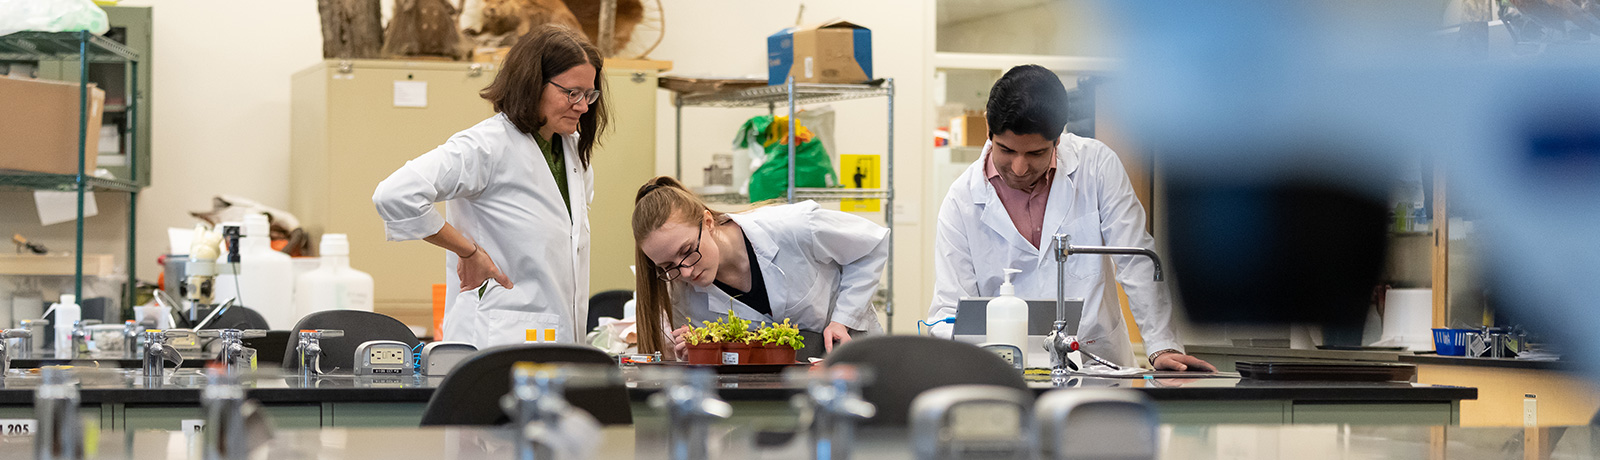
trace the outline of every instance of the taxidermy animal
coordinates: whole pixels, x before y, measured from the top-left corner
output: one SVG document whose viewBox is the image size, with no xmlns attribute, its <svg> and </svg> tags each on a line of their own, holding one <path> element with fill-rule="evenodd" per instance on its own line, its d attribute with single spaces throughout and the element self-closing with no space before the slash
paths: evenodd
<svg viewBox="0 0 1600 460">
<path fill-rule="evenodd" d="M 605 50 L 607 55 L 613 55 L 624 48 L 631 42 L 633 32 L 636 27 L 644 18 L 644 6 L 640 0 L 618 0 L 616 6 L 613 45 L 611 50 Z M 582 31 L 592 42 L 598 45 L 599 39 L 599 17 L 601 4 L 601 0 L 564 0 L 567 6 L 582 25 Z"/>
<path fill-rule="evenodd" d="M 393 16 L 387 26 L 382 52 L 387 57 L 435 56 L 458 60 L 465 58 L 467 49 L 457 27 L 457 10 L 446 0 L 396 0 Z"/>
<path fill-rule="evenodd" d="M 481 28 L 475 31 L 469 30 L 468 34 L 473 36 L 477 46 L 484 47 L 505 47 L 513 45 L 517 38 L 528 33 L 535 27 L 543 24 L 552 23 L 568 27 L 574 30 L 582 30 L 582 26 L 573 14 L 561 0 L 483 0 Z"/>
</svg>

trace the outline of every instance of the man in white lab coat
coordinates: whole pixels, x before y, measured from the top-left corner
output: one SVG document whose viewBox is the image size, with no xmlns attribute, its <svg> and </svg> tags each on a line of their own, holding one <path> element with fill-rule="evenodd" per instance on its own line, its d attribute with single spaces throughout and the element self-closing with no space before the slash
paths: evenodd
<svg viewBox="0 0 1600 460">
<path fill-rule="evenodd" d="M 990 137 L 982 156 L 953 183 L 939 211 L 935 243 L 935 295 L 930 310 L 930 323 L 954 316 L 959 298 L 997 296 L 1005 268 L 1022 270 L 1014 278 L 1017 296 L 1027 299 L 1055 299 L 1058 275 L 1050 244 L 1052 234 L 1070 234 L 1071 244 L 1154 247 L 1154 239 L 1146 230 L 1146 217 L 1117 155 L 1101 142 L 1071 134 L 1061 135 L 1068 119 L 1065 88 L 1055 73 L 1033 64 L 1012 68 L 994 85 L 986 108 Z M 1084 350 L 1125 367 L 1136 364 L 1111 275 L 1125 288 L 1151 364 L 1161 370 L 1215 370 L 1208 362 L 1186 355 L 1171 321 L 1170 291 L 1164 283 L 1153 282 L 1153 263 L 1144 257 L 1126 256 L 1074 255 L 1067 260 L 1066 295 L 1085 299 L 1078 334 Z M 934 334 L 949 337 L 949 323 L 935 325 Z"/>
</svg>

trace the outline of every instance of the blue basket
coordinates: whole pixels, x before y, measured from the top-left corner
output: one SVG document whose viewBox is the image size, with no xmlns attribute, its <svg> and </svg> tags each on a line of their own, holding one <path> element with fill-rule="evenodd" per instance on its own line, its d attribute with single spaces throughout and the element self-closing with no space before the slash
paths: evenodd
<svg viewBox="0 0 1600 460">
<path fill-rule="evenodd" d="M 1437 355 L 1446 356 L 1465 356 L 1466 352 L 1466 334 L 1474 330 L 1468 329 L 1456 329 L 1437 328 L 1432 329 L 1436 348 Z"/>
</svg>

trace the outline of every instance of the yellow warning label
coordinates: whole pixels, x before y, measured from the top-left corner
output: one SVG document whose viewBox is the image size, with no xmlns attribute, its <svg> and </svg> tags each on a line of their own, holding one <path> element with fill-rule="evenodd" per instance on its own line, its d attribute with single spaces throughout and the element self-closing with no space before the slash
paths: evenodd
<svg viewBox="0 0 1600 460">
<path fill-rule="evenodd" d="M 880 181 L 880 155 L 840 154 L 840 172 L 839 176 L 846 189 L 876 189 L 881 188 Z M 877 199 L 845 199 L 840 201 L 840 210 L 848 212 L 881 212 L 881 202 Z"/>
</svg>

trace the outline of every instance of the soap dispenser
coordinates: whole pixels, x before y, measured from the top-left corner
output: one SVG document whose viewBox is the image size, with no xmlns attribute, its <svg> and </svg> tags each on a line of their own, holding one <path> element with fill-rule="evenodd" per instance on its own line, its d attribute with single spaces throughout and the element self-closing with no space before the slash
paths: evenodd
<svg viewBox="0 0 1600 460">
<path fill-rule="evenodd" d="M 1015 288 L 1011 281 L 1012 276 L 1022 270 L 1005 268 L 1004 283 L 1000 286 L 999 296 L 989 301 L 986 307 L 986 343 L 1011 345 L 1023 350 L 1027 344 L 1029 311 L 1027 303 L 1022 299 L 1015 296 Z"/>
</svg>

